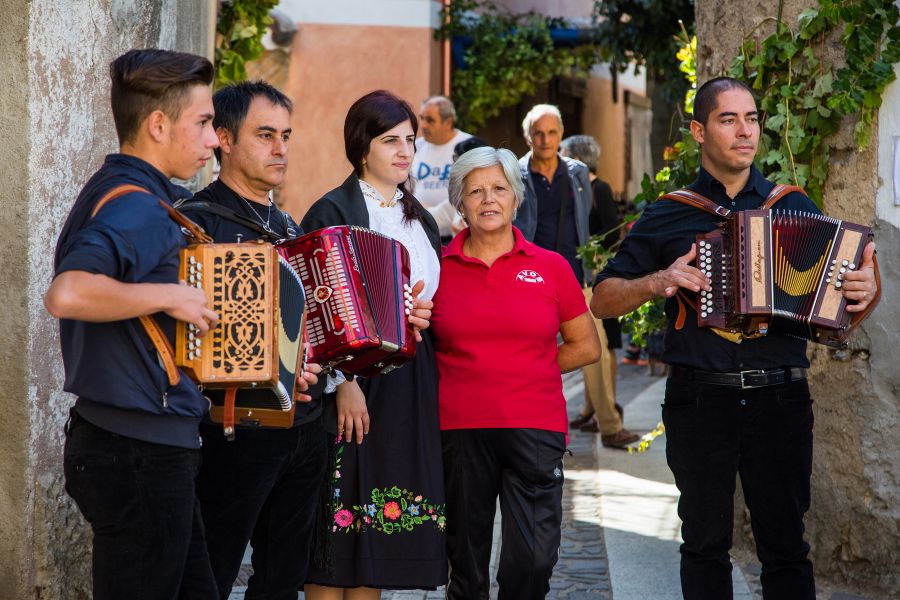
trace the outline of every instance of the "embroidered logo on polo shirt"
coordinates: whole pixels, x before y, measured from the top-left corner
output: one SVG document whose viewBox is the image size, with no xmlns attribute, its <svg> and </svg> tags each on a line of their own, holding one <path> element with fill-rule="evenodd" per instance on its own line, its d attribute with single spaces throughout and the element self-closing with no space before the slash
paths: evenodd
<svg viewBox="0 0 900 600">
<path fill-rule="evenodd" d="M 529 283 L 544 283 L 544 279 L 538 272 L 531 270 L 522 270 L 517 274 L 516 279 L 517 281 L 521 281 Z"/>
</svg>

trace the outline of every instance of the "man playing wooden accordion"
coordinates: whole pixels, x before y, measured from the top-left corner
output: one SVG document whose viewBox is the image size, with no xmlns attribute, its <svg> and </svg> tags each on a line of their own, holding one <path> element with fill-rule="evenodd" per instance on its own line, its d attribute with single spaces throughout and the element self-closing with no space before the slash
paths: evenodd
<svg viewBox="0 0 900 600">
<path fill-rule="evenodd" d="M 238 425 L 233 441 L 226 440 L 221 425 L 205 421 L 201 426 L 203 464 L 198 479 L 198 495 L 206 528 L 209 555 L 221 599 L 228 598 L 249 541 L 253 550 L 251 558 L 254 571 L 248 582 L 248 597 L 294 598 L 305 577 L 319 488 L 324 476 L 327 454 L 323 439 L 321 395 L 325 378 L 308 391 L 307 402 L 295 403 L 293 427 L 279 428 Z M 265 82 L 242 82 L 218 90 L 212 99 L 215 109 L 214 127 L 220 143 L 216 151 L 221 167 L 219 178 L 178 208 L 221 244 L 264 239 L 271 242 L 297 237 L 302 231 L 289 215 L 276 207 L 269 195 L 282 182 L 287 165 L 291 128 L 292 102 L 282 93 Z M 237 404 L 253 402 L 255 396 L 274 394 L 270 389 L 238 389 Z M 219 404 L 225 391 L 208 389 L 203 391 Z M 304 375 L 313 383 L 316 377 L 308 372 Z"/>
</svg>

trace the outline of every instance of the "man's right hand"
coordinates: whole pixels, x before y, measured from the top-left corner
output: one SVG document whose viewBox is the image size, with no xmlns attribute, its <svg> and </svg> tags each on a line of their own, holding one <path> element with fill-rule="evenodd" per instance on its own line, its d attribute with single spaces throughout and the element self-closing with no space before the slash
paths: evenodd
<svg viewBox="0 0 900 600">
<path fill-rule="evenodd" d="M 690 251 L 677 259 L 666 269 L 658 272 L 650 276 L 651 289 L 655 296 L 671 297 L 676 293 L 679 287 L 685 288 L 697 293 L 700 289 L 711 290 L 710 281 L 700 270 L 690 264 L 696 257 L 696 244 L 692 244 Z"/>
<path fill-rule="evenodd" d="M 169 307 L 163 312 L 176 319 L 193 325 L 198 329 L 197 336 L 202 337 L 212 328 L 218 324 L 219 318 L 217 314 L 207 307 L 206 295 L 202 290 L 188 285 L 183 281 L 179 284 L 170 284 L 171 290 L 169 301 Z"/>
</svg>

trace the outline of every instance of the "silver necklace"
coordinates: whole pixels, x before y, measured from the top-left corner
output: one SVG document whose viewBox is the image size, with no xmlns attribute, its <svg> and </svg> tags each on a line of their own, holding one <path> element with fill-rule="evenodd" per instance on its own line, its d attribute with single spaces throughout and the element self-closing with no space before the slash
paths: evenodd
<svg viewBox="0 0 900 600">
<path fill-rule="evenodd" d="M 238 194 L 239 196 L 258 218 L 264 230 L 269 233 L 274 233 L 270 227 L 270 222 L 272 210 L 272 201 L 270 197 L 268 200 L 268 210 L 266 219 L 264 221 L 260 213 L 254 208 L 252 203 L 242 196 L 243 195 Z"/>
</svg>

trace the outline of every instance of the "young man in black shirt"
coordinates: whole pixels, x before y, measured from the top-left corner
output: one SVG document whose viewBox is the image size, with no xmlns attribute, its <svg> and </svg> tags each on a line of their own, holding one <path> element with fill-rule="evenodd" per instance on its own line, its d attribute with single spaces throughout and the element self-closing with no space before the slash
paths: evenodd
<svg viewBox="0 0 900 600">
<path fill-rule="evenodd" d="M 680 491 L 679 514 L 682 520 L 681 581 L 686 600 L 732 598 L 730 551 L 735 477 L 739 473 L 762 567 L 761 581 L 766 599 L 814 600 L 815 589 L 808 544 L 803 540 L 803 517 L 809 506 L 812 462 L 813 412 L 806 377 L 806 341 L 774 333 L 735 344 L 710 330 L 698 328 L 693 310 L 687 316 L 681 329 L 675 328 L 678 309 L 674 296 L 680 287 L 690 296 L 711 286 L 703 273 L 689 264 L 696 256 L 695 235 L 713 230 L 719 220 L 710 213 L 663 198 L 648 208 L 626 237 L 617 255 L 598 276 L 590 308 L 598 318 L 623 315 L 656 296 L 665 297 L 669 323 L 662 360 L 672 365 L 662 412 L 667 434 L 667 459 Z M 733 211 L 757 209 L 774 187 L 753 165 L 760 133 L 759 117 L 754 99 L 747 85 L 730 78 L 716 78 L 703 85 L 696 95 L 691 133 L 701 146 L 701 169 L 690 189 Z M 868 244 L 859 269 L 845 274 L 844 297 L 851 301 L 848 312 L 862 312 L 876 295 L 873 261 L 874 243 Z M 777 209 L 819 212 L 810 199 L 795 191 L 778 202 Z"/>
<path fill-rule="evenodd" d="M 48 311 L 60 320 L 60 336 L 66 372 L 65 390 L 78 396 L 67 425 L 64 458 L 66 488 L 93 529 L 93 598 L 100 600 L 169 600 L 180 597 L 215 599 L 216 593 L 205 545 L 194 483 L 200 463 L 198 426 L 208 407 L 196 386 L 171 363 L 167 372 L 160 364 L 157 351 L 137 318 L 152 315 L 171 345 L 177 319 L 195 325 L 203 336 L 218 320 L 201 291 L 178 283 L 179 251 L 185 242 L 179 227 L 170 219 L 166 206 L 186 191 L 168 182 L 171 177 L 189 179 L 211 158 L 218 141 L 212 127 L 213 109 L 210 88 L 214 72 L 212 64 L 203 57 L 160 50 L 131 50 L 110 64 L 112 110 L 121 150 L 109 156 L 79 194 L 61 233 L 55 255 L 55 277 L 44 299 Z"/>
<path fill-rule="evenodd" d="M 325 380 L 308 390 L 307 402 L 297 403 L 294 424 L 290 429 L 238 427 L 234 441 L 227 441 L 219 424 L 201 423 L 203 464 L 198 479 L 198 494 L 206 527 L 209 553 L 221 599 L 228 599 L 249 541 L 252 548 L 253 574 L 248 581 L 247 598 L 296 599 L 298 586 L 304 582 L 320 484 L 323 480 L 327 454 L 322 423 L 321 393 Z M 216 153 L 222 167 L 218 179 L 179 208 L 219 243 L 246 242 L 264 237 L 270 241 L 293 238 L 301 233 L 299 226 L 273 204 L 269 193 L 284 180 L 291 130 L 292 103 L 285 95 L 264 82 L 244 82 L 220 89 L 214 96 L 215 115 L 214 126 L 220 142 Z M 238 401 L 251 394 L 272 394 L 266 390 L 238 390 Z M 312 373 L 305 373 L 310 382 L 316 382 Z"/>
</svg>

